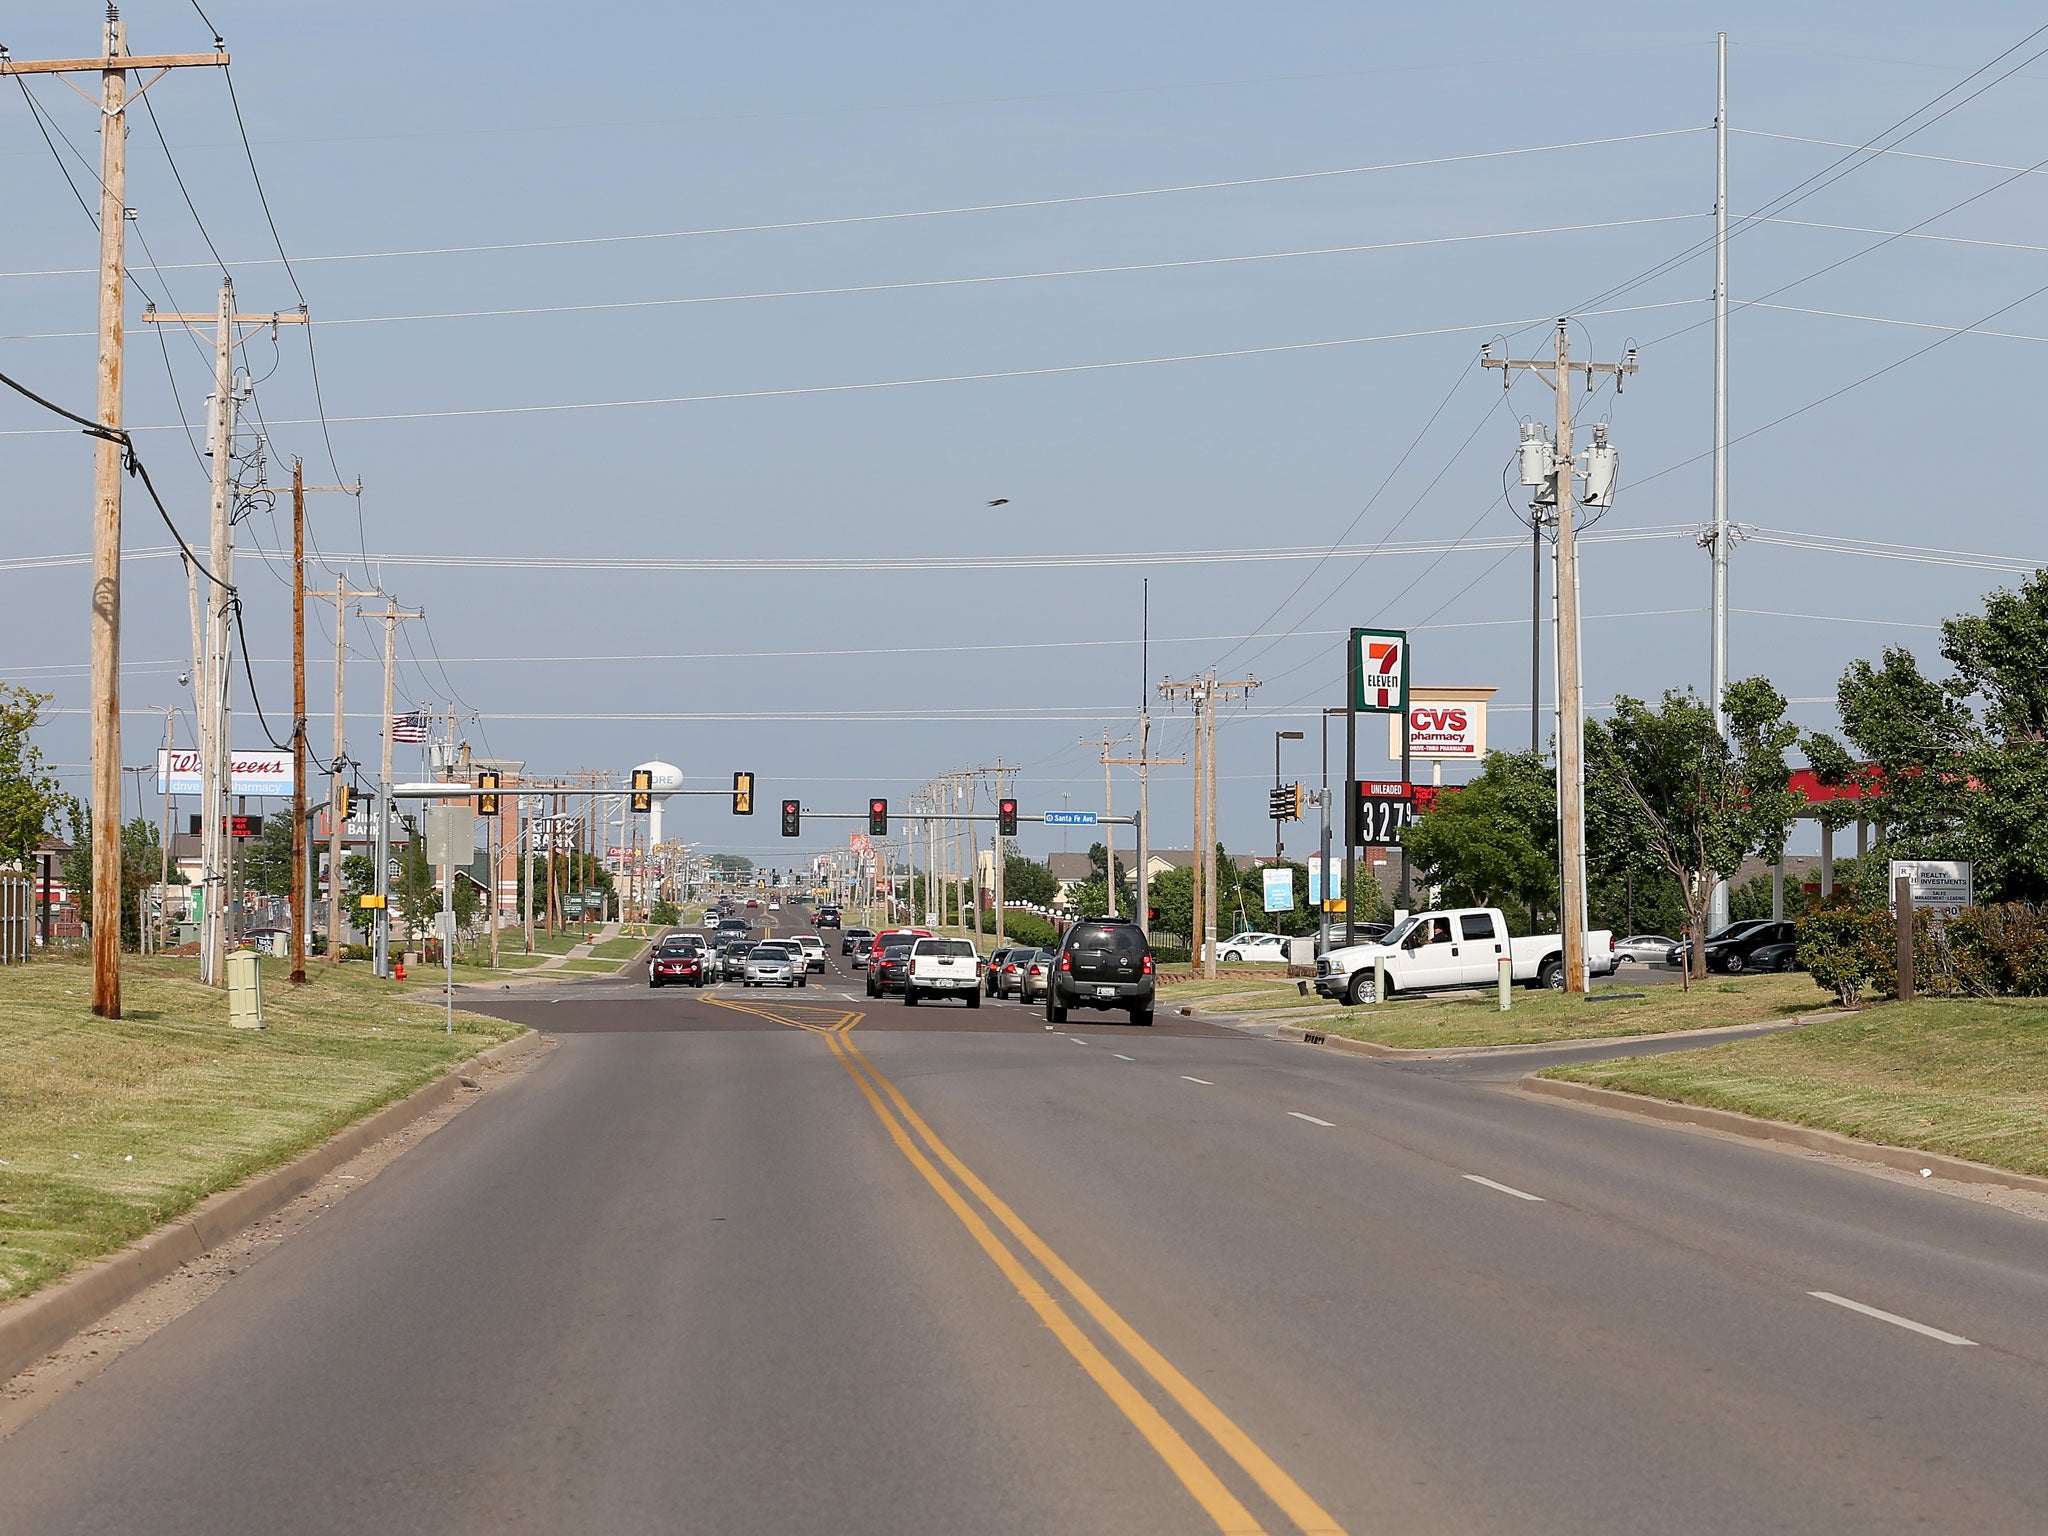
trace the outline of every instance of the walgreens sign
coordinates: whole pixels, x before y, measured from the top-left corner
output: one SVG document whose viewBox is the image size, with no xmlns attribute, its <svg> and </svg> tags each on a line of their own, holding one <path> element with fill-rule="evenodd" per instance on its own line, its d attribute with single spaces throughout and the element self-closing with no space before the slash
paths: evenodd
<svg viewBox="0 0 2048 1536">
<path fill-rule="evenodd" d="M 291 752 L 233 752 L 230 794 L 254 796 L 290 796 L 293 790 L 293 760 Z M 189 749 L 157 750 L 158 794 L 193 795 L 201 793 L 200 753 Z"/>
<path fill-rule="evenodd" d="M 1410 759 L 1431 760 L 1478 760 L 1485 756 L 1487 701 L 1496 690 L 1492 688 L 1415 688 L 1411 692 L 1408 716 Z M 1390 718 L 1389 757 L 1398 762 L 1401 756 L 1400 717 Z"/>
</svg>

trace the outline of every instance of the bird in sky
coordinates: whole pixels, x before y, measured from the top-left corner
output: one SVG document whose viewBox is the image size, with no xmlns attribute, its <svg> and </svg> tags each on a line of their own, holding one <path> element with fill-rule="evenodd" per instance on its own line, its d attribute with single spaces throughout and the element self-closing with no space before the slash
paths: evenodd
<svg viewBox="0 0 2048 1536">
<path fill-rule="evenodd" d="M 1009 504 L 1009 498 L 998 498 L 987 502 L 987 506 L 991 508 L 998 507 Z"/>
</svg>

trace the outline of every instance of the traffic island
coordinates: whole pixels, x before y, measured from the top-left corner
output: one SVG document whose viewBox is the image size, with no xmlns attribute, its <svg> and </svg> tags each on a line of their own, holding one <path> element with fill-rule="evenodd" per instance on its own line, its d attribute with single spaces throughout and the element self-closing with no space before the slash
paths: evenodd
<svg viewBox="0 0 2048 1536">
<path fill-rule="evenodd" d="M 285 962 L 263 961 L 264 1030 L 232 1028 L 227 993 L 200 984 L 193 960 L 127 957 L 123 966 L 124 1018 L 111 1022 L 90 1014 L 90 972 L 85 962 L 54 957 L 0 970 L 0 974 L 0 1303 L 12 1300 L 187 1213 L 195 1204 L 305 1151 L 442 1075 L 449 1067 L 524 1032 L 522 1026 L 457 1011 L 451 1034 L 434 999 L 376 979 L 366 964 L 309 965 L 307 985 L 292 987 Z"/>
<path fill-rule="evenodd" d="M 1385 1003 L 1346 1006 L 1299 994 L 1293 982 L 1275 982 L 1257 990 L 1244 983 L 1193 983 L 1161 990 L 1160 1007 L 1189 1007 L 1197 1018 L 1253 1017 L 1310 1035 L 1322 1035 L 1405 1051 L 1558 1044 L 1799 1021 L 1837 1006 L 1804 975 L 1773 975 L 1714 977 L 1686 988 L 1668 982 L 1637 990 L 1620 983 L 1601 985 L 1583 996 L 1521 987 L 1511 992 L 1511 1011 L 1501 1013 L 1495 988 L 1397 997 Z"/>
<path fill-rule="evenodd" d="M 1813 1023 L 1801 1030 L 1683 1053 L 1572 1064 L 1545 1069 L 1536 1079 L 1583 1084 L 1653 1100 L 1694 1106 L 1831 1132 L 1862 1142 L 1939 1154 L 2036 1177 L 2048 1177 L 2048 999 L 1930 999 L 1880 1005 Z"/>
</svg>

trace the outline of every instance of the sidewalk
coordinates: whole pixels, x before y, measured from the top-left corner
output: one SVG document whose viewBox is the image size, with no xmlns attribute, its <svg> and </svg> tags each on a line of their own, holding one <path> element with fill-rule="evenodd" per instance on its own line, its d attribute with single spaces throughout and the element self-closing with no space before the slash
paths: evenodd
<svg viewBox="0 0 2048 1536">
<path fill-rule="evenodd" d="M 550 956 L 530 970 L 539 971 L 563 968 L 570 959 L 592 959 L 594 945 L 622 936 L 623 924 L 618 922 L 608 922 L 603 925 L 592 939 L 575 945 L 561 955 Z"/>
</svg>

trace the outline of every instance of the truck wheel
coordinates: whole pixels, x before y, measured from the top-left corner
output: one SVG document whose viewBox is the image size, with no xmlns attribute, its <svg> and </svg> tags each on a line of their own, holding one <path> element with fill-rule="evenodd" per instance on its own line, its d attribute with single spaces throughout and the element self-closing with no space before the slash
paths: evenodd
<svg viewBox="0 0 2048 1536">
<path fill-rule="evenodd" d="M 1067 1009 L 1058 1003 L 1054 991 L 1048 990 L 1046 1006 L 1046 1019 L 1049 1024 L 1064 1024 L 1067 1019 Z"/>
<path fill-rule="evenodd" d="M 970 1009 L 978 1009 L 981 1003 L 981 993 L 977 990 L 971 990 L 966 995 L 965 1001 Z"/>
<path fill-rule="evenodd" d="M 1343 994 L 1343 1001 L 1348 1007 L 1375 1001 L 1375 994 L 1370 972 L 1362 970 L 1352 977 Z"/>
<path fill-rule="evenodd" d="M 1554 991 L 1562 991 L 1564 987 L 1564 971 L 1562 961 L 1554 956 L 1543 962 L 1539 969 L 1537 981 L 1537 987 Z"/>
<path fill-rule="evenodd" d="M 909 1007 L 918 1006 L 919 998 L 917 991 L 906 983 L 903 995 L 904 1004 Z"/>
<path fill-rule="evenodd" d="M 1149 1006 L 1131 1008 L 1129 1015 L 1130 1022 L 1133 1026 L 1148 1027 L 1153 1026 L 1154 1018 L 1154 1008 Z"/>
<path fill-rule="evenodd" d="M 799 977 L 796 983 L 798 987 L 807 987 L 807 976 L 804 977 Z"/>
</svg>

